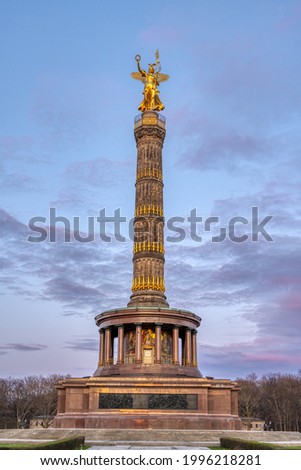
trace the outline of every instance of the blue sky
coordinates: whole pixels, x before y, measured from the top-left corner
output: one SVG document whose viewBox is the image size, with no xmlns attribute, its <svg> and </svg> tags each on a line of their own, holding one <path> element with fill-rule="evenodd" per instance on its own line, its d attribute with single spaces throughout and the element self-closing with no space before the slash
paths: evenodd
<svg viewBox="0 0 301 470">
<path fill-rule="evenodd" d="M 136 150 L 132 125 L 141 99 L 142 84 L 131 79 L 130 73 L 136 70 L 135 55 L 139 53 L 144 69 L 154 60 L 155 49 L 159 49 L 163 73 L 170 74 L 170 81 L 161 84 L 160 95 L 166 107 L 167 133 L 163 151 L 165 218 L 184 217 L 185 240 L 178 243 L 166 242 L 166 293 L 171 306 L 189 309 L 203 318 L 198 337 L 199 368 L 203 374 L 224 378 L 243 377 L 254 371 L 259 375 L 269 372 L 296 373 L 301 365 L 301 286 L 300 213 L 301 1 L 237 0 L 140 1 L 62 0 L 42 1 L 1 0 L 1 93 L 0 169 L 1 187 L 0 216 L 1 252 L 0 257 L 0 299 L 1 319 L 0 376 L 21 376 L 33 374 L 68 373 L 74 376 L 89 376 L 96 368 L 99 336 L 93 318 L 105 309 L 125 306 L 130 298 L 132 245 L 126 224 L 121 228 L 126 241 L 78 243 L 71 234 L 71 243 L 64 243 L 63 224 L 57 223 L 57 242 L 30 243 L 28 223 L 32 217 L 44 217 L 48 228 L 50 208 L 71 221 L 78 216 L 82 235 L 88 234 L 88 217 L 96 218 L 103 207 L 110 216 L 117 208 L 129 221 L 133 215 Z M 219 217 L 221 222 L 209 234 L 200 222 L 197 231 L 203 242 L 193 241 L 187 217 L 194 208 L 201 217 Z M 247 242 L 235 243 L 227 237 L 223 242 L 213 243 L 211 239 L 236 216 L 244 217 L 249 224 L 236 224 L 237 236 L 248 234 Z M 267 241 L 260 233 L 256 242 L 251 239 L 251 207 L 258 207 L 260 220 L 269 215 L 273 216 L 265 228 L 274 241 Z M 166 236 L 175 235 L 166 228 Z"/>
</svg>

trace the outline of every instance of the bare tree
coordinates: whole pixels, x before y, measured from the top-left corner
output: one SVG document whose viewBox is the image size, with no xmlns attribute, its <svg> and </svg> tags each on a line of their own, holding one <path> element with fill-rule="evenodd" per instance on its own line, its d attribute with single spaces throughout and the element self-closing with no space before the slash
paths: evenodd
<svg viewBox="0 0 301 470">
<path fill-rule="evenodd" d="M 239 388 L 240 386 L 239 403 L 239 414 L 240 416 L 249 420 L 249 428 L 251 428 L 251 423 L 252 419 L 258 416 L 259 412 L 259 407 L 260 393 L 259 382 L 257 377 L 255 373 L 248 375 L 245 379 L 239 378 L 237 380 Z"/>
<path fill-rule="evenodd" d="M 275 430 L 284 431 L 299 431 L 301 418 L 301 377 L 292 375 L 268 374 L 263 376 L 260 382 L 260 386 L 262 395 L 261 412 L 267 420 L 272 421 Z"/>
<path fill-rule="evenodd" d="M 10 381 L 6 379 L 0 379 L 0 428 L 5 428 L 5 429 L 12 426 L 13 424 L 13 419 L 10 404 Z"/>
<path fill-rule="evenodd" d="M 19 379 L 8 378 L 0 380 L 0 427 L 27 427 L 31 418 L 35 416 L 44 416 L 43 424 L 47 427 L 47 417 L 51 417 L 56 414 L 57 406 L 57 394 L 55 389 L 55 385 L 60 380 L 66 378 L 66 376 L 56 375 L 51 375 L 45 378 L 41 376 L 31 376 Z"/>
</svg>

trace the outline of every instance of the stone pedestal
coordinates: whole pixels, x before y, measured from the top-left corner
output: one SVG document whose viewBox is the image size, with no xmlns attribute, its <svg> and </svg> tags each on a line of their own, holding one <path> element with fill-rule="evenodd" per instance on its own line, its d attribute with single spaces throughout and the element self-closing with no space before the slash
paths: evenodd
<svg viewBox="0 0 301 470">
<path fill-rule="evenodd" d="M 86 379 L 69 379 L 62 382 L 58 387 L 58 413 L 52 425 L 57 428 L 65 428 L 158 429 L 226 429 L 237 430 L 241 429 L 241 422 L 238 416 L 237 401 L 238 390 L 235 383 L 228 380 L 218 380 L 203 378 L 173 377 L 93 377 Z"/>
</svg>

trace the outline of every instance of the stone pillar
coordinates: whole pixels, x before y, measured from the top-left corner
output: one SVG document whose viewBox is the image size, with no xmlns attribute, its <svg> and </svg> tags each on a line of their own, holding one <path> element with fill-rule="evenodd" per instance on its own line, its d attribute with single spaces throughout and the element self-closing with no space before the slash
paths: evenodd
<svg viewBox="0 0 301 470">
<path fill-rule="evenodd" d="M 66 403 L 66 390 L 58 390 L 58 405 L 57 413 L 65 413 Z"/>
<path fill-rule="evenodd" d="M 173 328 L 172 337 L 172 363 L 175 365 L 179 365 L 179 328 L 178 326 L 174 326 Z"/>
<path fill-rule="evenodd" d="M 184 366 L 185 364 L 185 335 L 182 334 L 181 341 L 181 365 Z"/>
<path fill-rule="evenodd" d="M 185 365 L 187 366 L 191 366 L 191 330 L 187 328 L 185 332 Z"/>
<path fill-rule="evenodd" d="M 163 201 L 162 154 L 162 149 L 165 136 L 165 118 L 154 111 L 145 111 L 136 119 L 134 132 L 137 148 L 137 164 L 136 187 L 134 230 L 133 271 L 132 294 L 128 306 L 143 306 L 147 305 L 168 307 L 165 294 L 164 275 L 164 224 Z"/>
<path fill-rule="evenodd" d="M 105 333 L 105 365 L 110 365 L 111 361 L 112 345 L 112 339 L 111 330 L 110 328 L 106 328 Z"/>
<path fill-rule="evenodd" d="M 162 362 L 161 351 L 161 324 L 156 324 L 155 329 L 155 363 L 160 363 Z"/>
<path fill-rule="evenodd" d="M 99 367 L 104 365 L 104 347 L 105 343 L 104 338 L 104 330 L 102 329 L 100 330 L 99 331 L 99 358 L 98 365 Z"/>
<path fill-rule="evenodd" d="M 197 332 L 198 331 L 194 330 L 192 332 L 192 365 L 193 367 L 197 367 L 198 366 L 197 361 Z"/>
<path fill-rule="evenodd" d="M 117 364 L 123 364 L 124 362 L 124 327 L 123 325 L 119 325 L 118 328 L 118 349 Z"/>
<path fill-rule="evenodd" d="M 135 363 L 141 364 L 142 362 L 142 325 L 140 324 L 136 324 L 136 334 L 135 353 Z"/>
</svg>

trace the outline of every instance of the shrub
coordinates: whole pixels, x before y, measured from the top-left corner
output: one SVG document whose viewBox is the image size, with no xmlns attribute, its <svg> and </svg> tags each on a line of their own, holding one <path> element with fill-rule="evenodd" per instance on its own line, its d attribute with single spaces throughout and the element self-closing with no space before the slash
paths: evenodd
<svg viewBox="0 0 301 470">
<path fill-rule="evenodd" d="M 220 438 L 220 443 L 221 447 L 228 449 L 237 450 L 278 450 L 283 449 L 283 447 L 278 445 L 268 443 L 253 441 L 245 440 L 237 438 L 223 437 L 225 438 Z"/>
<path fill-rule="evenodd" d="M 8 444 L 0 445 L 0 450 L 71 450 L 78 449 L 84 445 L 85 440 L 85 436 L 78 436 L 76 437 L 68 438 L 54 441 L 50 442 L 36 443 L 28 443 L 20 444 L 20 442 L 16 444 Z"/>
</svg>

